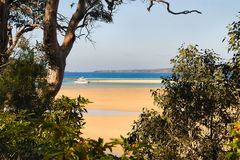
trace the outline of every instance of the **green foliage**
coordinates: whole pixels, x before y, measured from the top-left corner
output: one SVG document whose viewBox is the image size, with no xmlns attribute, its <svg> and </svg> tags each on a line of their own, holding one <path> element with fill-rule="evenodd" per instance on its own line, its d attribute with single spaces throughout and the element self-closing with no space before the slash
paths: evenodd
<svg viewBox="0 0 240 160">
<path fill-rule="evenodd" d="M 232 51 L 239 54 L 240 50 L 240 29 L 239 31 L 240 25 L 240 16 L 238 16 L 238 21 L 235 21 L 231 23 L 228 27 L 228 35 L 229 51 Z"/>
<path fill-rule="evenodd" d="M 132 145 L 136 144 L 140 144 L 140 146 L 144 146 L 139 149 L 142 157 L 146 159 L 176 159 L 177 146 L 181 147 L 179 146 L 182 144 L 175 139 L 174 138 L 177 134 L 174 129 L 170 124 L 169 120 L 167 117 L 163 117 L 158 111 L 153 110 L 143 109 L 143 111 L 140 115 L 139 120 L 135 121 L 131 132 L 128 138 L 128 143 Z"/>
<path fill-rule="evenodd" d="M 116 139 L 116 138 L 111 141 L 110 143 L 114 145 L 112 146 L 121 146 L 124 152 L 123 153 L 119 159 L 125 160 L 129 159 L 134 160 L 144 160 L 151 159 L 150 157 L 146 157 L 144 153 L 143 155 L 145 149 L 152 149 L 152 146 L 144 144 L 145 143 L 132 143 L 126 138 L 122 136 L 119 137 L 121 138 Z"/>
<path fill-rule="evenodd" d="M 240 17 L 238 15 L 238 18 L 239 20 L 234 22 L 228 26 L 229 30 L 228 34 L 229 36 L 229 41 L 228 39 L 229 47 L 229 51 L 233 51 L 234 53 L 233 59 L 232 60 L 231 71 L 232 71 L 230 76 L 231 78 L 235 83 L 237 87 L 239 95 L 240 95 Z M 240 159 L 240 122 L 237 122 L 232 125 L 231 136 L 231 138 L 229 146 L 230 146 L 231 150 L 227 155 L 227 159 L 235 160 L 236 159 Z"/>
<path fill-rule="evenodd" d="M 221 63 L 220 59 L 217 54 L 210 50 L 199 51 L 196 46 L 189 46 L 188 48 L 179 48 L 179 55 L 172 60 L 173 66 L 173 71 L 172 78 L 164 81 L 166 87 L 163 91 L 158 89 L 152 92 L 157 105 L 161 108 L 162 112 L 150 111 L 144 111 L 141 115 L 140 119 L 135 124 L 129 138 L 135 142 L 145 143 L 154 146 L 155 150 L 151 151 L 145 155 L 153 155 L 154 159 L 185 159 L 190 157 L 193 159 L 223 159 L 226 151 L 225 145 L 228 139 L 227 135 L 228 131 L 227 125 L 237 120 L 239 112 L 239 89 L 232 77 L 231 66 L 226 63 Z"/>
<path fill-rule="evenodd" d="M 46 99 L 44 99 L 48 92 L 47 76 L 46 63 L 41 57 L 36 57 L 34 49 L 24 47 L 24 49 L 20 49 L 17 55 L 15 55 L 19 57 L 12 60 L 9 64 L 4 70 L 0 78 L 0 110 L 8 109 L 17 111 L 23 109 L 29 109 L 27 110 L 41 113 L 47 109 L 44 106 Z"/>
<path fill-rule="evenodd" d="M 233 54 L 232 62 L 230 66 L 231 66 L 231 74 L 230 76 L 231 78 L 235 83 L 238 87 L 239 90 L 240 86 L 240 16 L 238 16 L 238 21 L 233 22 L 233 23 L 228 26 L 229 31 L 228 33 L 229 37 L 228 41 L 229 45 L 229 51 L 231 51 L 235 54 Z"/>
<path fill-rule="evenodd" d="M 229 142 L 229 146 L 231 147 L 231 152 L 228 153 L 226 157 L 227 159 L 234 160 L 240 159 L 240 122 L 237 122 L 232 125 L 233 127 L 231 131 L 231 139 L 232 139 L 230 143 Z"/>
<path fill-rule="evenodd" d="M 80 130 L 81 130 L 84 124 L 83 115 L 86 111 L 84 107 L 89 101 L 83 97 L 79 97 L 76 99 L 70 99 L 66 97 L 62 97 L 54 101 L 49 108 L 52 109 L 45 112 L 40 116 L 36 117 L 32 116 L 36 113 L 30 113 L 23 110 L 17 113 L 10 112 L 1 112 L 0 131 L 0 139 L 1 143 L 0 148 L 0 157 L 8 159 L 16 159 L 19 157 L 22 159 L 43 159 L 41 158 L 50 159 L 54 158 L 61 159 L 77 159 L 76 156 L 86 156 L 80 154 L 80 151 L 78 151 L 78 144 L 82 142 L 81 134 Z"/>
<path fill-rule="evenodd" d="M 104 143 L 104 140 L 102 138 L 98 138 L 98 140 L 88 139 L 86 139 L 88 149 L 87 152 L 86 152 L 89 158 L 89 159 L 93 159 L 108 160 L 112 160 L 119 159 L 118 157 L 111 154 L 110 153 L 111 151 L 112 153 L 113 146 L 114 148 L 116 144 L 112 143 L 113 142 Z M 109 154 L 106 153 L 107 150 L 109 153 Z"/>
<path fill-rule="evenodd" d="M 38 128 L 35 133 L 40 137 L 36 137 L 37 144 L 42 148 L 37 150 L 42 152 L 44 157 L 48 159 L 51 158 L 63 159 L 68 157 L 68 159 L 76 159 L 76 147 L 78 143 L 82 141 L 81 134 L 80 130 L 81 130 L 84 124 L 83 119 L 83 115 L 86 111 L 84 107 L 89 101 L 83 97 L 79 97 L 76 99 L 70 99 L 64 96 L 59 99 L 55 100 L 52 106 L 50 106 L 51 110 L 46 111 L 42 116 L 43 121 L 37 125 L 39 126 L 34 128 Z"/>
<path fill-rule="evenodd" d="M 31 122 L 26 120 L 26 118 L 31 115 L 26 114 L 26 111 L 21 111 L 17 114 L 13 113 L 1 112 L 0 115 L 0 159 L 16 159 L 20 154 L 22 159 L 28 159 L 26 158 L 32 159 L 36 156 L 35 155 L 34 153 L 30 153 L 32 152 L 32 147 L 35 145 L 32 136 L 32 124 Z"/>
<path fill-rule="evenodd" d="M 126 158 L 121 158 L 106 152 L 107 151 L 112 151 L 112 148 L 119 143 L 114 142 L 104 143 L 103 139 L 99 138 L 98 140 L 88 139 L 81 138 L 81 131 L 85 123 L 83 118 L 83 114 L 86 113 L 85 105 L 90 101 L 80 96 L 74 100 L 64 96 L 56 100 L 50 105 L 51 110 L 48 110 L 40 116 L 32 116 L 36 113 L 30 113 L 25 110 L 21 110 L 17 113 L 11 112 L 0 112 L 0 159 L 12 159 L 10 160 L 19 159 L 37 160 L 44 159 L 67 159 L 71 160 L 78 159 L 94 160 L 96 159 L 105 160 L 128 159 Z"/>
</svg>

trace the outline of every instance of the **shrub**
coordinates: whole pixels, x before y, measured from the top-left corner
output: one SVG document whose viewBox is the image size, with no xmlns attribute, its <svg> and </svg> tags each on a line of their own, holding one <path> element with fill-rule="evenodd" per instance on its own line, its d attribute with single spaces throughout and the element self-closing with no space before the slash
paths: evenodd
<svg viewBox="0 0 240 160">
<path fill-rule="evenodd" d="M 21 50 L 16 54 L 17 58 L 13 59 L 4 70 L 0 78 L 0 110 L 6 110 L 19 111 L 23 109 L 27 109 L 31 112 L 39 113 L 40 114 L 44 112 L 47 108 L 46 101 L 48 91 L 47 74 L 46 63 L 42 57 L 37 57 L 35 53 L 34 49 L 28 49 Z"/>
<path fill-rule="evenodd" d="M 227 154 L 226 158 L 230 160 L 235 160 L 240 159 L 240 122 L 237 122 L 232 125 L 231 136 L 231 140 L 229 144 L 230 148 L 231 146 L 231 151 Z"/>
</svg>

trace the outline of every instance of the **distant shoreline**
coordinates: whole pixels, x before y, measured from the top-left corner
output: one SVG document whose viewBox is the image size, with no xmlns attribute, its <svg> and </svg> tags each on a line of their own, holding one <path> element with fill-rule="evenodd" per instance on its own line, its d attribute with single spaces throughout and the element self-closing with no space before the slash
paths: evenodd
<svg viewBox="0 0 240 160">
<path fill-rule="evenodd" d="M 162 68 L 158 69 L 141 69 L 125 70 L 97 70 L 91 72 L 95 73 L 172 73 L 172 68 Z M 66 73 L 76 73 L 76 71 L 66 71 Z M 89 71 L 88 73 L 90 73 Z"/>
<path fill-rule="evenodd" d="M 158 69 L 141 69 L 125 70 L 97 70 L 93 72 L 98 72 L 102 73 L 100 72 L 111 73 L 170 73 L 172 72 L 172 68 L 162 68 Z"/>
</svg>

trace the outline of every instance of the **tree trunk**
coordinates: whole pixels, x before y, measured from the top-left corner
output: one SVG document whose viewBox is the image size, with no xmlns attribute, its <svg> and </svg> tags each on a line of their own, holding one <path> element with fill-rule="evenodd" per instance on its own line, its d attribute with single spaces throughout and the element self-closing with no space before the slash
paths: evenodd
<svg viewBox="0 0 240 160">
<path fill-rule="evenodd" d="M 50 62 L 49 73 L 48 82 L 50 85 L 50 95 L 51 97 L 55 97 L 59 91 L 61 87 L 64 76 L 64 74 L 66 63 L 66 57 L 63 55 L 65 55 L 63 51 L 59 51 L 58 53 L 55 53 L 54 60 L 53 62 Z"/>
<path fill-rule="evenodd" d="M 0 0 L 0 66 L 1 66 L 7 62 L 5 61 L 7 61 L 5 56 L 4 55 L 5 52 L 8 46 L 8 36 L 7 34 L 8 30 L 7 26 L 8 24 L 9 8 L 8 0 Z"/>
<path fill-rule="evenodd" d="M 44 24 L 44 37 L 43 41 L 45 46 L 45 51 L 48 57 L 50 65 L 49 70 L 49 74 L 48 81 L 50 85 L 50 96 L 54 98 L 60 89 L 62 83 L 64 70 L 65 68 L 65 59 L 62 55 L 61 49 L 58 43 L 57 38 L 57 29 L 56 31 L 57 23 L 57 12 L 58 8 L 59 0 L 48 0 L 46 3 L 45 11 Z"/>
<path fill-rule="evenodd" d="M 51 91 L 50 95 L 51 97 L 55 97 L 60 89 L 61 87 L 64 76 L 64 72 L 66 64 L 66 59 L 68 55 L 72 48 L 73 44 L 75 40 L 75 31 L 79 23 L 84 17 L 86 13 L 86 0 L 79 0 L 77 5 L 77 9 L 76 10 L 72 16 L 68 25 L 66 34 L 63 41 L 62 45 L 60 46 L 58 42 L 57 35 L 57 14 L 59 2 L 59 0 L 47 0 L 45 9 L 44 22 L 44 39 L 43 41 L 45 46 L 47 57 L 48 55 L 50 65 L 49 72 L 49 77 L 48 81 L 51 87 Z"/>
</svg>

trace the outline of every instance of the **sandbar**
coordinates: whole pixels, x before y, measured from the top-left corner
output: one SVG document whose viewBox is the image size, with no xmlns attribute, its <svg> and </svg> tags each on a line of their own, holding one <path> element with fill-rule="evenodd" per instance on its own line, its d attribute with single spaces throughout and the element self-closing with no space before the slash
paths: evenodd
<svg viewBox="0 0 240 160">
<path fill-rule="evenodd" d="M 142 108 L 151 108 L 158 109 L 153 103 L 153 98 L 150 91 L 151 89 L 155 89 L 157 88 L 138 87 L 140 88 L 130 87 L 96 87 L 88 88 L 72 86 L 63 86 L 59 92 L 58 96 L 63 95 L 75 98 L 80 95 L 88 99 L 93 102 L 85 107 L 90 110 L 95 110 L 99 111 L 99 114 L 86 114 L 84 118 L 87 123 L 82 131 L 85 138 L 89 138 L 98 139 L 98 137 L 104 138 L 106 142 L 113 138 L 119 138 L 121 135 L 126 136 L 129 131 L 131 130 L 133 122 L 138 119 L 138 117 L 142 110 Z M 101 111 L 113 111 L 113 115 L 109 115 L 102 114 L 101 116 Z M 129 113 L 127 114 L 116 114 L 117 112 L 122 113 Z"/>
</svg>

